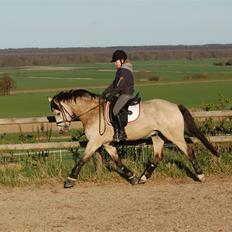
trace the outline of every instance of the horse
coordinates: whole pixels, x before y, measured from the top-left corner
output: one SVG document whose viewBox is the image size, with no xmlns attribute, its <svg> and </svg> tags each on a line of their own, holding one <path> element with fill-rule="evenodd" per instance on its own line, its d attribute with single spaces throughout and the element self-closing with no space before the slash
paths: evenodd
<svg viewBox="0 0 232 232">
<path fill-rule="evenodd" d="M 127 181 L 133 185 L 138 184 L 144 184 L 151 176 L 157 166 L 163 158 L 163 148 L 166 139 L 174 144 L 186 155 L 191 163 L 196 174 L 196 178 L 200 181 L 204 180 L 204 173 L 196 158 L 193 147 L 186 143 L 185 132 L 198 138 L 212 154 L 219 156 L 218 152 L 196 125 L 192 116 L 188 109 L 182 105 L 178 105 L 169 101 L 161 99 L 153 99 L 140 102 L 140 114 L 137 120 L 128 124 L 125 128 L 128 140 L 137 140 L 143 138 L 151 138 L 153 147 L 153 158 L 139 178 L 121 162 L 122 161 L 117 152 L 117 145 L 113 141 L 114 130 L 112 125 L 105 122 L 105 112 L 106 101 L 99 95 L 84 89 L 77 89 L 75 90 L 62 91 L 56 95 L 48 98 L 52 112 L 53 112 L 59 132 L 63 133 L 68 130 L 72 121 L 77 118 L 82 122 L 85 135 L 88 141 L 82 158 L 76 162 L 70 174 L 64 183 L 64 188 L 70 188 L 74 186 L 80 171 L 83 166 L 99 148 L 103 146 L 115 163 L 117 167 Z"/>
</svg>

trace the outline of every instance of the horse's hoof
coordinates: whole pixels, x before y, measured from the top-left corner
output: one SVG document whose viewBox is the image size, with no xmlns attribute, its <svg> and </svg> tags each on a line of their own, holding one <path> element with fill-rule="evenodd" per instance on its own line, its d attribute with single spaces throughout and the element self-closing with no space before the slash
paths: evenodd
<svg viewBox="0 0 232 232">
<path fill-rule="evenodd" d="M 138 184 L 145 184 L 147 180 L 146 176 L 144 175 L 142 175 L 139 180 Z"/>
<path fill-rule="evenodd" d="M 200 182 L 206 181 L 205 180 L 205 175 L 203 174 L 198 174 L 197 177 Z"/>
<path fill-rule="evenodd" d="M 73 180 L 67 179 L 64 183 L 64 188 L 70 188 L 74 186 L 75 185 L 75 181 Z"/>
<path fill-rule="evenodd" d="M 133 177 L 129 179 L 130 184 L 134 185 L 138 184 L 139 179 L 135 176 L 133 176 Z"/>
</svg>

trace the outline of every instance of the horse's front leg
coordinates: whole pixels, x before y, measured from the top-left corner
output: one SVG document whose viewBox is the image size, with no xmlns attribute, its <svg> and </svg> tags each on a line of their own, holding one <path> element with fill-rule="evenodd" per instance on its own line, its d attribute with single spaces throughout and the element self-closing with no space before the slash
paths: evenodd
<svg viewBox="0 0 232 232">
<path fill-rule="evenodd" d="M 102 144 L 96 143 L 97 142 L 92 140 L 88 142 L 85 150 L 84 153 L 83 157 L 77 162 L 75 164 L 71 172 L 71 173 L 67 179 L 64 183 L 64 188 L 70 188 L 74 186 L 77 179 L 79 173 L 84 164 L 90 159 L 93 154 L 101 145 Z"/>
<path fill-rule="evenodd" d="M 119 169 L 122 174 L 122 175 L 127 181 L 133 185 L 137 184 L 138 182 L 138 178 L 134 175 L 132 171 L 127 168 L 122 162 L 118 155 L 117 150 L 114 146 L 108 144 L 104 144 L 104 146 L 106 150 L 109 154 Z"/>
</svg>

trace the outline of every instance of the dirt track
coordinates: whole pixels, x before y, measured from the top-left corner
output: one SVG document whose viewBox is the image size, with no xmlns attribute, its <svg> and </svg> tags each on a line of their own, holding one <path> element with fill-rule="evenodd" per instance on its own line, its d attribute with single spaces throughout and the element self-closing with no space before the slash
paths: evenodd
<svg viewBox="0 0 232 232">
<path fill-rule="evenodd" d="M 201 232 L 228 232 L 232 232 L 232 177 L 210 177 L 202 184 L 193 181 L 189 179 L 179 182 L 172 179 L 159 181 L 151 181 L 144 185 L 136 186 L 131 186 L 127 183 L 93 184 L 89 183 L 81 184 L 77 184 L 73 189 L 63 189 L 61 184 L 47 185 L 39 187 L 9 188 L 1 188 L 0 193 L 0 206 L 1 210 L 0 225 L 0 231 L 92 231 L 118 231 L 138 231 L 180 232 L 184 231 Z"/>
</svg>

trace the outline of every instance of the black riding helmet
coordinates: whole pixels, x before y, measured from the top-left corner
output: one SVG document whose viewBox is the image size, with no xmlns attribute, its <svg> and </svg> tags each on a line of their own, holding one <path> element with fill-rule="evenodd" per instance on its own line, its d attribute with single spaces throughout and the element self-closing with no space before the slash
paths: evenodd
<svg viewBox="0 0 232 232">
<path fill-rule="evenodd" d="M 118 60 L 123 60 L 121 59 L 126 60 L 127 58 L 127 54 L 122 50 L 117 50 L 113 53 L 111 62 L 116 62 Z"/>
</svg>

